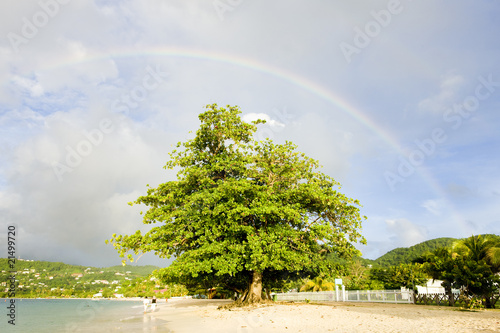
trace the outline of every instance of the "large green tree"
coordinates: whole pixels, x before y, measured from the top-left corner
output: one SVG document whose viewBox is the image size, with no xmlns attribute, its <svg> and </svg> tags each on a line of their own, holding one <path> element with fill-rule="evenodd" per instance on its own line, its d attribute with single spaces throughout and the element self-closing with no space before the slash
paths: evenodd
<svg viewBox="0 0 500 333">
<path fill-rule="evenodd" d="M 319 163 L 297 151 L 293 143 L 275 144 L 271 140 L 255 141 L 253 135 L 261 121 L 247 123 L 241 120 L 239 107 L 221 108 L 215 104 L 207 106 L 207 110 L 199 116 L 201 123 L 194 139 L 177 145 L 165 167 L 178 170 L 177 179 L 161 184 L 156 188 L 149 188 L 146 195 L 138 198 L 135 203 L 150 206 L 143 219 L 144 224 L 159 224 L 143 235 L 139 230 L 133 235 L 113 235 L 111 241 L 122 257 L 131 251 L 136 254 L 152 251 L 161 257 L 176 256 L 174 262 L 159 273 L 164 280 L 175 282 L 212 279 L 216 283 L 241 291 L 240 301 L 247 303 L 260 302 L 263 286 L 278 286 L 280 279 L 297 279 L 307 276 L 314 277 L 331 269 L 325 255 L 334 252 L 347 257 L 358 253 L 352 243 L 365 241 L 359 231 L 363 218 L 359 212 L 359 202 L 349 198 L 337 191 L 340 186 L 334 179 L 318 171 Z"/>
<path fill-rule="evenodd" d="M 487 308 L 493 307 L 492 296 L 499 289 L 500 279 L 498 273 L 500 273 L 500 243 L 497 238 L 488 235 L 484 236 L 478 235 L 461 240 L 454 244 L 453 251 L 456 257 L 456 263 L 452 271 L 455 277 L 455 285 L 464 289 L 467 295 L 480 297 Z"/>
</svg>

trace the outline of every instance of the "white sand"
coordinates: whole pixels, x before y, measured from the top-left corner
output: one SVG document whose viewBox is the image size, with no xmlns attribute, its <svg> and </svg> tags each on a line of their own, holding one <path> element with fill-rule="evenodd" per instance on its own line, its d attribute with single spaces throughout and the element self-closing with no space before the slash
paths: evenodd
<svg viewBox="0 0 500 333">
<path fill-rule="evenodd" d="M 244 333 L 257 332 L 365 332 L 437 332 L 441 333 L 474 332 L 500 332 L 500 310 L 487 310 L 475 312 L 460 311 L 456 308 L 402 304 L 355 303 L 305 304 L 277 304 L 266 306 L 228 310 L 217 310 L 218 305 L 230 302 L 222 300 L 178 300 L 160 304 L 159 311 L 145 315 L 164 324 L 174 333 L 195 332 L 205 332 L 209 333 L 230 332 Z"/>
</svg>

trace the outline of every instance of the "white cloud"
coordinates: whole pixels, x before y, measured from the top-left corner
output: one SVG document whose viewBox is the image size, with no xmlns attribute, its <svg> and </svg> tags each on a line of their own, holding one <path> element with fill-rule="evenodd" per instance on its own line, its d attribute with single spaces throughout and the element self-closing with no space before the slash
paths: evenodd
<svg viewBox="0 0 500 333">
<path fill-rule="evenodd" d="M 434 215 L 439 216 L 442 214 L 443 204 L 442 200 L 427 200 L 422 203 L 422 207 L 423 207 Z"/>
<path fill-rule="evenodd" d="M 99 249 L 109 253 L 103 239 L 110 238 L 111 234 L 124 232 L 131 233 L 136 229 L 142 228 L 142 218 L 138 213 L 139 207 L 128 207 L 127 202 L 132 201 L 145 192 L 147 183 L 154 184 L 165 180 L 165 176 L 172 174 L 163 170 L 161 166 L 166 162 L 166 152 L 158 151 L 155 143 L 149 141 L 154 131 L 134 124 L 125 119 L 111 118 L 114 126 L 112 133 L 97 133 L 100 117 L 84 119 L 79 112 L 66 113 L 60 112 L 46 117 L 46 129 L 34 137 L 19 144 L 13 153 L 12 166 L 6 176 L 11 190 L 1 193 L 0 199 L 12 196 L 11 200 L 3 200 L 2 207 L 6 215 L 13 216 L 24 229 L 28 239 L 37 239 L 29 235 L 39 234 L 50 239 L 60 247 L 71 247 L 83 258 L 85 254 L 99 260 Z M 91 148 L 89 154 L 79 155 L 80 161 L 77 165 L 70 165 L 70 172 L 63 172 L 59 181 L 52 164 L 56 162 L 67 166 L 68 148 L 78 152 L 78 147 L 83 141 Z M 37 255 L 50 257 L 52 249 L 36 248 Z M 162 142 L 174 142 L 167 133 L 155 137 Z M 26 250 L 35 250 L 37 243 L 24 246 Z M 92 133 L 95 144 L 88 144 L 90 140 L 86 133 Z"/>
<path fill-rule="evenodd" d="M 38 97 L 43 95 L 44 94 L 44 90 L 41 84 L 35 80 L 29 80 L 31 79 L 21 77 L 16 75 L 12 79 L 13 82 L 22 88 L 28 91 L 32 97 Z"/>
<path fill-rule="evenodd" d="M 272 127 L 285 127 L 285 124 L 282 123 L 273 119 L 268 115 L 264 113 L 247 113 L 249 114 L 245 114 L 242 116 L 242 120 L 246 122 L 250 122 L 258 120 L 258 119 L 267 121 L 266 122 L 266 124 Z"/>
</svg>

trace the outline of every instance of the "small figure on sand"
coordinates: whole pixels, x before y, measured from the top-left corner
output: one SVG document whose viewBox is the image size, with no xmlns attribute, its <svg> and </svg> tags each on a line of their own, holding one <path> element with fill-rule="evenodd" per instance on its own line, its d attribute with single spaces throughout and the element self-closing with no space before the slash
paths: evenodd
<svg viewBox="0 0 500 333">
<path fill-rule="evenodd" d="M 144 307 L 144 313 L 146 313 L 151 303 L 151 300 L 146 296 L 144 299 L 143 303 Z"/>
<path fill-rule="evenodd" d="M 153 313 L 156 309 L 156 305 L 157 301 L 156 296 L 153 296 L 152 300 L 151 309 Z"/>
</svg>

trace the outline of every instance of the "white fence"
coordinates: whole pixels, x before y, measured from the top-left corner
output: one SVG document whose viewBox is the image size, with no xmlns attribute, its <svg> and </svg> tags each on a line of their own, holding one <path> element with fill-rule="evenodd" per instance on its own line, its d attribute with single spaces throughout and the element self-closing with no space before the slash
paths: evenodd
<svg viewBox="0 0 500 333">
<path fill-rule="evenodd" d="M 323 302 L 370 302 L 393 303 L 413 303 L 413 292 L 406 290 L 337 290 L 335 291 L 309 292 L 299 292 L 277 293 L 274 294 L 277 301 L 300 301 Z"/>
</svg>

